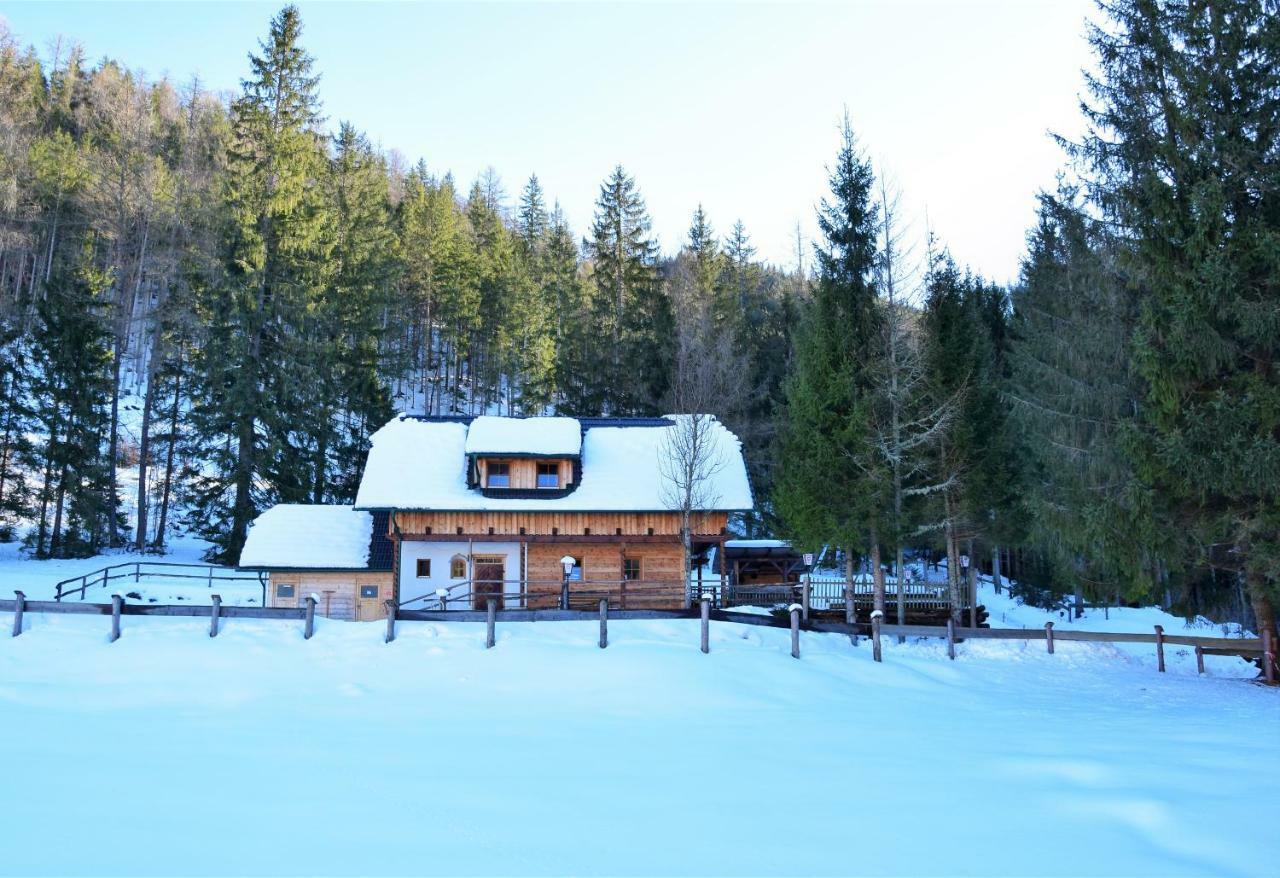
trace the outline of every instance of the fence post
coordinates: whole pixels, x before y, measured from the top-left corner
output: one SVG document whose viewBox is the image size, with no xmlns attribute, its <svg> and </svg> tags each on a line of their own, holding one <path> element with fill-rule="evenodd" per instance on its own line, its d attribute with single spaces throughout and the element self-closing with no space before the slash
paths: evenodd
<svg viewBox="0 0 1280 878">
<path fill-rule="evenodd" d="M 1045 622 L 1047 653 L 1049 654 L 1054 654 L 1054 646 L 1053 621 Z"/>
<path fill-rule="evenodd" d="M 14 619 L 12 633 L 12 637 L 17 637 L 22 633 L 23 625 L 23 619 L 25 604 L 25 593 L 19 590 L 15 590 L 15 600 Z"/>
<path fill-rule="evenodd" d="M 808 623 L 810 616 L 811 592 L 811 586 L 807 576 L 806 581 L 802 584 L 801 595 L 802 600 L 801 605 L 802 619 Z"/>
<path fill-rule="evenodd" d="M 384 642 L 389 643 L 395 640 L 395 627 L 397 607 L 394 600 L 388 599 L 383 602 L 387 616 L 387 627 Z"/>
<path fill-rule="evenodd" d="M 955 624 L 953 619 L 949 617 L 946 624 L 947 634 L 946 633 L 948 655 L 950 660 L 955 660 Z"/>
<path fill-rule="evenodd" d="M 608 616 L 608 598 L 602 598 L 599 603 L 599 620 L 600 624 L 599 641 L 599 647 L 602 649 L 607 648 L 608 642 L 607 622 Z"/>
<path fill-rule="evenodd" d="M 439 610 L 444 612 L 447 608 L 448 589 L 437 589 L 436 593 L 439 603 Z"/>
<path fill-rule="evenodd" d="M 1165 672 L 1164 643 L 1163 627 L 1159 625 L 1155 625 L 1156 648 L 1157 654 L 1157 667 L 1159 672 Z"/>
<path fill-rule="evenodd" d="M 878 662 L 882 661 L 881 640 L 881 622 L 883 615 L 882 611 L 877 610 L 872 612 L 871 616 L 871 620 L 873 644 L 873 657 L 874 661 Z"/>
<path fill-rule="evenodd" d="M 1204 657 L 1203 646 L 1198 643 L 1195 647 L 1195 651 L 1198 673 L 1202 675 L 1205 673 L 1204 666 Z"/>
<path fill-rule="evenodd" d="M 110 643 L 119 639 L 121 631 L 120 624 L 121 611 L 123 603 L 122 595 L 112 594 L 112 617 Z"/>
<path fill-rule="evenodd" d="M 207 587 L 211 589 L 212 585 L 213 575 L 213 567 L 209 566 L 207 569 Z"/>
<path fill-rule="evenodd" d="M 60 602 L 62 598 L 62 584 L 60 583 L 56 585 L 55 596 L 55 602 Z"/>
<path fill-rule="evenodd" d="M 1269 684 L 1275 684 L 1276 680 L 1276 662 L 1271 629 L 1268 627 L 1262 631 L 1262 636 L 1264 671 L 1264 679 Z"/>
<path fill-rule="evenodd" d="M 704 593 L 701 597 L 700 611 L 701 645 L 701 651 L 705 654 L 709 653 L 709 628 L 711 595 Z"/>
<path fill-rule="evenodd" d="M 314 630 L 314 614 L 317 601 L 315 596 L 312 594 L 306 596 L 305 620 L 304 631 L 304 639 L 309 639 L 313 636 Z"/>
<path fill-rule="evenodd" d="M 219 595 L 212 595 L 211 600 L 211 618 L 209 636 L 216 637 L 219 629 L 219 621 L 221 598 Z"/>
<path fill-rule="evenodd" d="M 134 570 L 135 584 L 137 584 L 140 580 L 140 562 L 134 562 L 135 572 Z"/>
<path fill-rule="evenodd" d="M 793 658 L 799 659 L 800 655 L 800 619 L 803 609 L 801 605 L 793 604 L 789 607 L 790 613 L 791 649 L 791 654 Z"/>
<path fill-rule="evenodd" d="M 496 602 L 493 598 L 486 599 L 486 648 L 491 648 L 495 645 L 496 639 L 496 611 L 497 607 Z"/>
</svg>

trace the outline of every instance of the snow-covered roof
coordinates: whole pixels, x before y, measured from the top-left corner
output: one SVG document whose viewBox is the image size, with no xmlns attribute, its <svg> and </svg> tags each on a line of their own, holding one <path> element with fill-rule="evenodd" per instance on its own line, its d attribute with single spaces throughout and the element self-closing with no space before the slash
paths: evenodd
<svg viewBox="0 0 1280 878">
<path fill-rule="evenodd" d="M 790 548 L 790 544 L 788 541 L 776 539 L 735 539 L 725 541 L 726 548 L 775 548 L 779 549 Z"/>
<path fill-rule="evenodd" d="M 467 454 L 493 454 L 562 456 L 578 456 L 581 450 L 582 430 L 580 422 L 574 418 L 557 417 L 513 418 L 493 416 L 480 416 L 471 421 L 464 446 Z"/>
<path fill-rule="evenodd" d="M 513 511 L 660 511 L 674 508 L 671 483 L 659 462 L 667 447 L 663 441 L 683 414 L 642 425 L 608 426 L 592 421 L 581 434 L 581 478 L 575 490 L 549 497 L 493 497 L 468 487 L 466 476 L 469 427 L 464 423 L 399 417 L 372 435 L 372 445 L 354 506 L 359 509 L 472 510 Z M 739 439 L 718 421 L 710 419 L 716 469 L 705 486 L 712 510 L 730 511 L 751 509 L 753 502 Z M 512 423 L 501 430 L 535 429 L 531 425 L 539 419 L 475 419 L 470 429 L 483 420 L 506 420 Z"/>
<path fill-rule="evenodd" d="M 295 504 L 279 504 L 262 513 L 251 525 L 239 561 L 241 567 L 330 569 L 364 569 L 368 566 L 373 517 L 371 513 L 346 506 Z"/>
</svg>

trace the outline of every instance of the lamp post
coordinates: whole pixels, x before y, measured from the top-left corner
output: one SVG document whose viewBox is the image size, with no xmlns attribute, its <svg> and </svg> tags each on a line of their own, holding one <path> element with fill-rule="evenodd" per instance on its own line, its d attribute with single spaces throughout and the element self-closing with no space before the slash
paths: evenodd
<svg viewBox="0 0 1280 878">
<path fill-rule="evenodd" d="M 569 583 L 572 572 L 577 563 L 574 557 L 566 555 L 561 558 L 560 562 L 562 566 L 563 573 L 561 599 L 561 610 L 569 610 Z"/>
</svg>

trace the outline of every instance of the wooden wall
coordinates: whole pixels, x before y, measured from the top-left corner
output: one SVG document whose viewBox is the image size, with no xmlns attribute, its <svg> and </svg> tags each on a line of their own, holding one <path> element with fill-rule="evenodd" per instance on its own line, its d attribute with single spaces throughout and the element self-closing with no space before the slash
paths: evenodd
<svg viewBox="0 0 1280 878">
<path fill-rule="evenodd" d="M 665 512 L 638 513 L 578 512 L 395 512 L 394 522 L 405 537 L 428 534 L 428 527 L 432 535 L 456 535 L 461 527 L 461 535 L 487 535 L 490 527 L 497 535 L 520 535 L 523 527 L 526 535 L 582 535 L 588 527 L 591 535 L 605 536 L 617 535 L 620 528 L 622 535 L 648 535 L 651 528 L 654 535 L 679 536 L 681 519 L 677 513 Z M 694 532 L 701 535 L 718 535 L 727 524 L 727 513 L 713 513 L 694 517 Z"/>
<path fill-rule="evenodd" d="M 350 620 L 356 619 L 358 585 L 379 585 L 379 596 L 374 614 L 366 613 L 365 618 L 385 618 L 385 608 L 381 601 L 394 598 L 393 580 L 391 572 L 328 571 L 324 572 L 271 572 L 267 593 L 267 606 L 272 607 L 301 607 L 307 594 L 315 593 L 318 598 L 316 613 L 327 618 Z M 294 585 L 294 596 L 290 598 L 277 598 L 275 589 L 278 584 Z"/>
<path fill-rule="evenodd" d="M 573 483 L 574 466 L 570 459 L 555 460 L 522 458 L 508 459 L 496 456 L 488 458 L 477 458 L 479 473 L 479 482 L 482 487 L 486 485 L 487 465 L 490 461 L 509 463 L 510 489 L 537 489 L 537 464 L 557 462 L 561 489 Z"/>
<path fill-rule="evenodd" d="M 685 591 L 683 583 L 683 547 L 678 543 L 628 543 L 624 541 L 615 543 L 529 543 L 526 569 L 531 606 L 555 606 L 560 594 L 562 578 L 561 557 L 569 554 L 582 563 L 582 579 L 587 583 L 582 587 L 608 592 L 612 605 L 636 609 L 678 608 L 683 606 Z M 622 581 L 622 558 L 640 559 L 641 579 L 624 585 Z M 592 583 L 612 583 L 597 586 Z"/>
</svg>

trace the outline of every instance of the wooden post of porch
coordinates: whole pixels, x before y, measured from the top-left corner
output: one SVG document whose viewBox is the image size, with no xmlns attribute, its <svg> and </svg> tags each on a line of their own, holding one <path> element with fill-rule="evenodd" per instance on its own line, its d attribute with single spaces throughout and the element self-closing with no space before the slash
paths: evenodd
<svg viewBox="0 0 1280 878">
<path fill-rule="evenodd" d="M 802 584 L 801 591 L 801 607 L 802 617 L 805 622 L 808 622 L 810 617 L 810 605 L 811 601 L 810 590 L 810 584 L 807 573 L 805 580 Z"/>
</svg>

